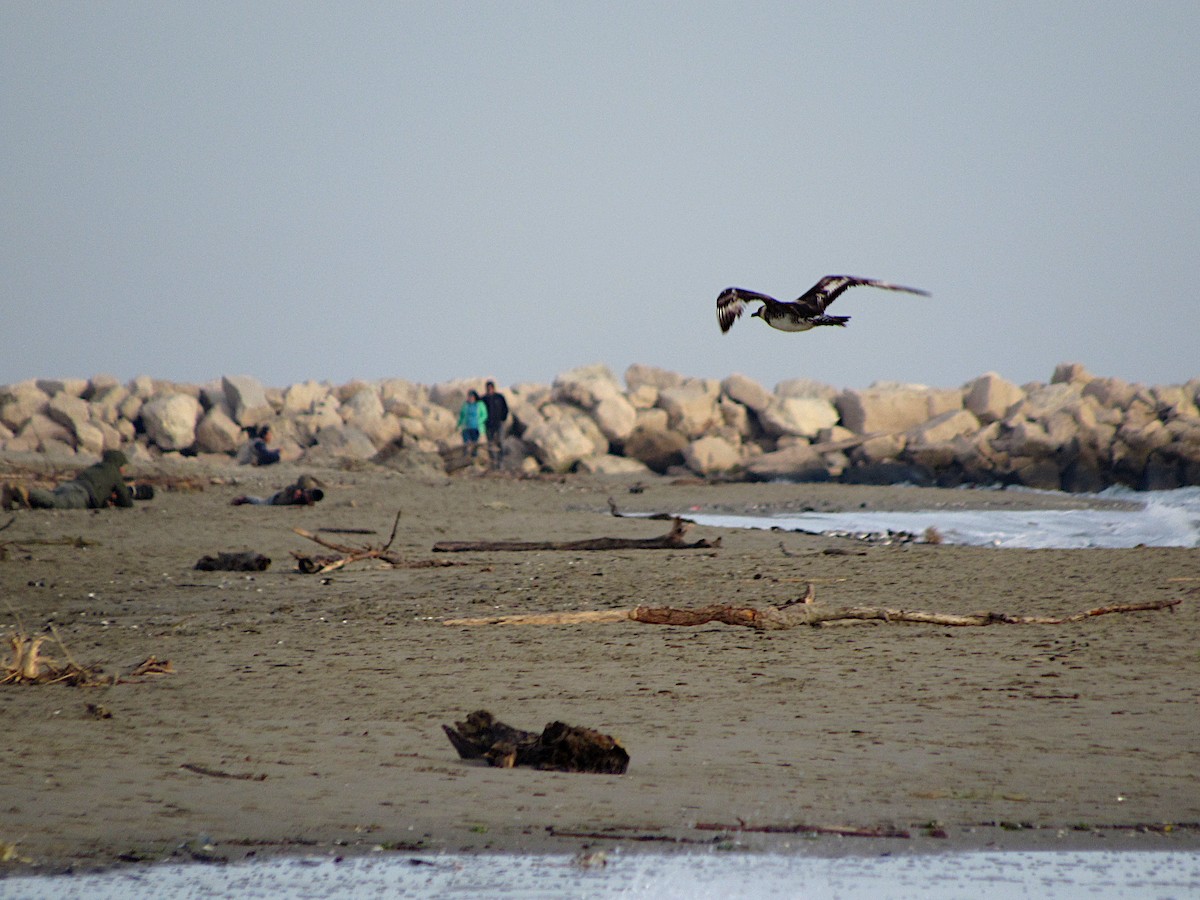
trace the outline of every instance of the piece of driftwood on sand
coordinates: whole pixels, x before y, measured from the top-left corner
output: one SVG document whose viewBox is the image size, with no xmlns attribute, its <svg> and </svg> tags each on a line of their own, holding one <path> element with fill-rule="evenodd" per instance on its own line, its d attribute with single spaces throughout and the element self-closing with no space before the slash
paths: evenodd
<svg viewBox="0 0 1200 900">
<path fill-rule="evenodd" d="M 629 621 L 658 625 L 697 626 L 713 622 L 756 629 L 761 631 L 784 630 L 806 625 L 816 627 L 835 622 L 871 621 L 904 622 L 959 627 L 1003 624 L 1020 625 L 1057 625 L 1077 622 L 1100 615 L 1170 609 L 1181 603 L 1179 599 L 1102 606 L 1065 616 L 1025 616 L 993 612 L 955 614 L 876 606 L 820 607 L 816 605 L 813 588 L 810 584 L 807 593 L 802 597 L 779 606 L 754 607 L 719 604 L 693 608 L 656 607 L 642 606 L 609 610 L 510 615 L 445 620 L 443 624 L 449 626 L 516 625 L 557 625 Z"/>
<path fill-rule="evenodd" d="M 658 537 L 638 539 L 607 537 L 560 542 L 550 541 L 444 541 L 436 543 L 432 548 L 434 552 L 515 551 L 580 551 L 635 550 L 715 549 L 720 547 L 722 541 L 719 537 L 713 540 L 701 539 L 690 543 L 683 540 L 692 523 L 675 516 L 670 532 Z"/>
<path fill-rule="evenodd" d="M 672 514 L 663 512 L 648 514 L 630 514 L 621 512 L 618 507 L 613 498 L 610 497 L 606 499 L 610 510 L 610 514 L 614 517 L 625 518 L 639 518 L 653 520 L 668 520 L 681 519 L 690 522 L 691 520 Z"/>
<path fill-rule="evenodd" d="M 513 728 L 498 720 L 487 710 L 477 710 L 453 726 L 443 725 L 443 730 L 462 759 L 483 759 L 495 767 L 531 766 L 537 769 L 584 773 L 623 774 L 628 767 L 629 755 L 616 739 L 589 728 L 570 726 L 558 721 L 549 723 L 540 734 Z"/>
<path fill-rule="evenodd" d="M 369 545 L 357 547 L 334 542 L 301 528 L 292 528 L 293 532 L 322 546 L 337 552 L 338 556 L 306 554 L 291 550 L 291 555 L 296 559 L 298 571 L 305 574 L 325 574 L 337 570 L 355 562 L 374 559 L 394 568 L 424 568 L 454 565 L 450 562 L 431 560 L 407 562 L 390 549 L 396 537 L 402 510 L 398 511 L 389 537 L 386 543 L 380 546 Z M 356 533 L 375 533 L 364 530 Z"/>
</svg>

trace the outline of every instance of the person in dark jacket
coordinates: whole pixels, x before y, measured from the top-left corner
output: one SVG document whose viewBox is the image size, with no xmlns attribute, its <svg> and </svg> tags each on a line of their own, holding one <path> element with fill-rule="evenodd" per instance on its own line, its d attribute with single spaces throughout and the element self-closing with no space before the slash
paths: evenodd
<svg viewBox="0 0 1200 900">
<path fill-rule="evenodd" d="M 231 501 L 231 505 L 297 505 L 310 506 L 323 499 L 324 493 L 320 486 L 321 482 L 312 476 L 303 474 L 296 482 L 267 497 L 259 497 L 244 495 L 239 495 Z"/>
<path fill-rule="evenodd" d="M 252 426 L 242 429 L 248 432 L 252 440 L 250 456 L 250 460 L 253 465 L 262 466 L 279 463 L 281 458 L 281 450 L 269 448 L 269 443 L 272 437 L 272 432 L 270 424 L 259 426 Z"/>
<path fill-rule="evenodd" d="M 489 462 L 494 469 L 501 463 L 504 421 L 508 418 L 509 410 L 505 397 L 496 391 L 494 381 L 488 380 L 485 386 L 485 394 L 482 400 L 487 410 L 486 431 Z"/>
<path fill-rule="evenodd" d="M 122 470 L 129 462 L 121 450 L 108 450 L 103 453 L 101 462 L 82 470 L 73 480 L 61 484 L 52 490 L 31 489 L 28 494 L 30 508 L 61 509 L 98 509 L 110 505 L 127 508 L 133 506 L 133 495 L 129 485 L 125 482 Z"/>
</svg>

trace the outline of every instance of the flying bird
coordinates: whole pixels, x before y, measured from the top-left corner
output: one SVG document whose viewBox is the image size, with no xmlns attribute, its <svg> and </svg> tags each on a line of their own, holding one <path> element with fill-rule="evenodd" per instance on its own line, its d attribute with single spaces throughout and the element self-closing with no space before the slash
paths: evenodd
<svg viewBox="0 0 1200 900">
<path fill-rule="evenodd" d="M 844 326 L 850 317 L 825 315 L 825 309 L 847 289 L 858 286 L 867 286 L 925 296 L 930 296 L 926 291 L 872 279 L 841 275 L 830 275 L 822 278 L 809 290 L 792 302 L 784 302 L 762 293 L 735 287 L 726 288 L 717 298 L 717 315 L 722 333 L 728 332 L 748 303 L 757 301 L 763 304 L 750 315 L 760 318 L 771 327 L 787 332 L 802 332 L 818 326 Z"/>
</svg>

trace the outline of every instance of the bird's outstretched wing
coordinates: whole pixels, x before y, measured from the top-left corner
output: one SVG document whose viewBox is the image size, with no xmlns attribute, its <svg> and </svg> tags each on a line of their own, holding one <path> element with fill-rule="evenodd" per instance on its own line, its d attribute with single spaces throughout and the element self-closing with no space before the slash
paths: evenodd
<svg viewBox="0 0 1200 900">
<path fill-rule="evenodd" d="M 869 286 L 887 290 L 898 291 L 929 297 L 929 292 L 922 290 L 873 279 L 842 275 L 830 275 L 822 278 L 811 288 L 794 302 L 804 307 L 807 315 L 819 315 L 848 288 L 859 286 Z"/>
<path fill-rule="evenodd" d="M 778 302 L 774 297 L 749 290 L 730 286 L 720 293 L 717 299 L 717 315 L 722 333 L 728 332 L 737 318 L 741 316 L 747 302 L 758 301 L 768 304 L 773 304 Z"/>
</svg>

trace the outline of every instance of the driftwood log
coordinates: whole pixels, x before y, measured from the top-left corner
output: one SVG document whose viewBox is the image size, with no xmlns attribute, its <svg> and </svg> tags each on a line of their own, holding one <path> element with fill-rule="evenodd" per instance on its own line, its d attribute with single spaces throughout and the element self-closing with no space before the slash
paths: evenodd
<svg viewBox="0 0 1200 900">
<path fill-rule="evenodd" d="M 497 720 L 487 710 L 478 710 L 453 726 L 443 725 L 444 731 L 462 759 L 484 759 L 492 766 L 506 768 L 523 765 L 545 770 L 586 773 L 624 774 L 629 764 L 629 755 L 615 739 L 592 729 L 567 725 L 558 721 L 548 724 L 540 734 L 513 728 Z"/>
<path fill-rule="evenodd" d="M 402 564 L 400 558 L 390 553 L 390 548 L 395 539 L 402 511 L 397 511 L 390 537 L 384 545 L 377 547 L 371 546 L 353 547 L 334 542 L 301 528 L 292 528 L 293 532 L 322 546 L 338 552 L 342 556 L 317 556 L 291 551 L 292 555 L 297 561 L 297 570 L 305 574 L 324 574 L 341 568 L 351 563 L 368 559 L 376 559 L 394 567 Z"/>
<path fill-rule="evenodd" d="M 271 559 L 261 554 L 253 552 L 220 552 L 214 556 L 207 555 L 200 558 L 193 568 L 202 571 L 264 571 L 271 565 Z"/>
<path fill-rule="evenodd" d="M 819 607 L 814 603 L 814 593 L 811 584 L 805 596 L 778 606 L 751 607 L 720 604 L 691 608 L 641 606 L 614 610 L 512 615 L 444 620 L 443 624 L 449 626 L 512 625 L 547 625 L 601 623 L 628 621 L 659 625 L 696 626 L 713 622 L 756 629 L 761 631 L 784 630 L 806 625 L 816 627 L 832 622 L 861 621 L 906 622 L 956 627 L 1004 624 L 1019 625 L 1056 625 L 1077 622 L 1100 615 L 1171 609 L 1182 602 L 1178 599 L 1102 606 L 1065 616 L 1024 616 L 994 612 L 953 614 L 879 606 Z"/>
<path fill-rule="evenodd" d="M 692 523 L 675 516 L 670 532 L 660 537 L 637 539 L 606 537 L 563 542 L 543 541 L 445 541 L 436 543 L 432 548 L 434 552 L 507 551 L 585 551 L 630 550 L 714 549 L 720 547 L 721 538 L 710 541 L 703 539 L 692 542 L 685 542 L 684 537 Z"/>
</svg>

